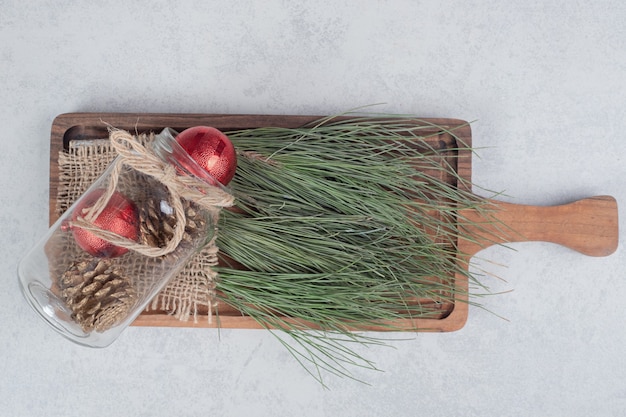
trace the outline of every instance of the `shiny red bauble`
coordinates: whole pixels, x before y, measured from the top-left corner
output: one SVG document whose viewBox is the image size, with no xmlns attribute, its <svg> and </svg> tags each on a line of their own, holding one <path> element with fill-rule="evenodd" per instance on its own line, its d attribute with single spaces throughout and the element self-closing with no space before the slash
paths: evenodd
<svg viewBox="0 0 626 417">
<path fill-rule="evenodd" d="M 95 220 L 93 224 L 101 229 L 109 231 L 134 241 L 138 240 L 139 232 L 139 213 L 135 204 L 122 193 L 115 191 L 102 212 Z M 82 249 L 94 256 L 111 258 L 121 256 L 129 250 L 113 244 L 103 239 L 96 236 L 92 232 L 77 226 L 72 226 L 71 229 L 76 242 Z M 74 210 L 72 216 L 73 220 L 86 215 L 83 211 L 93 206 L 105 191 L 104 189 L 96 189 L 83 197 Z"/>
<path fill-rule="evenodd" d="M 177 135 L 176 140 L 185 151 L 207 172 L 214 178 L 223 185 L 227 185 L 231 181 L 235 174 L 237 162 L 235 149 L 229 138 L 223 133 L 216 128 L 204 126 L 197 126 L 186 129 Z"/>
</svg>

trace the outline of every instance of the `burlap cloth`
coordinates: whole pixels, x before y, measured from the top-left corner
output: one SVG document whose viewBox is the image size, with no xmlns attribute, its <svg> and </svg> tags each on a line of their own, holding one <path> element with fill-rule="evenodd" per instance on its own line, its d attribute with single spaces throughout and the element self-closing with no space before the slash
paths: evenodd
<svg viewBox="0 0 626 417">
<path fill-rule="evenodd" d="M 215 257 L 207 250 L 202 250 L 195 255 L 191 259 L 181 271 L 148 305 L 147 310 L 154 310 L 163 311 L 174 316 L 183 322 L 192 318 L 196 322 L 200 316 L 206 314 L 210 322 L 212 315 L 212 311 L 215 306 L 214 285 L 210 267 Z M 68 150 L 60 151 L 58 157 L 59 180 L 55 211 L 59 216 L 67 210 L 105 170 L 117 155 L 108 139 L 70 141 Z M 137 136 L 141 143 L 146 144 L 153 140 L 154 134 Z"/>
</svg>

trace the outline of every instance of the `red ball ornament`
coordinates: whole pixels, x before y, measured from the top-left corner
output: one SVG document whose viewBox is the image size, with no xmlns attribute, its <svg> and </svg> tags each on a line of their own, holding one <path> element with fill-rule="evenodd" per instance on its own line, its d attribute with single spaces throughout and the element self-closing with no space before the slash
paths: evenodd
<svg viewBox="0 0 626 417">
<path fill-rule="evenodd" d="M 197 126 L 186 129 L 177 135 L 176 140 L 185 151 L 205 170 L 214 178 L 223 185 L 227 185 L 231 181 L 235 174 L 237 162 L 235 149 L 232 143 L 227 136 L 216 128 L 204 126 Z"/>
<path fill-rule="evenodd" d="M 139 238 L 139 213 L 135 204 L 128 198 L 120 192 L 115 191 L 103 210 L 95 220 L 93 224 L 101 229 L 106 230 L 135 241 Z M 74 237 L 78 245 L 84 250 L 94 256 L 111 258 L 120 256 L 126 253 L 128 249 L 117 246 L 103 239 L 98 237 L 91 232 L 77 226 L 72 226 L 71 229 Z M 105 191 L 104 189 L 96 189 L 83 197 L 73 212 L 72 219 L 74 220 L 85 215 L 84 210 L 88 209 L 94 205 Z"/>
</svg>

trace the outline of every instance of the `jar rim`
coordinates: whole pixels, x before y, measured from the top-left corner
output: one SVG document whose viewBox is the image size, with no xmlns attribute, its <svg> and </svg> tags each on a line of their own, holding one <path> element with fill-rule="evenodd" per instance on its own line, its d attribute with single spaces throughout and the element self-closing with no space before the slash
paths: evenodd
<svg viewBox="0 0 626 417">
<path fill-rule="evenodd" d="M 175 139 L 179 132 L 169 127 L 165 127 L 159 134 L 155 135 L 153 146 L 154 151 L 162 158 L 166 161 L 172 164 L 178 169 L 201 180 L 211 186 L 217 187 L 224 191 L 229 192 L 229 188 L 221 183 L 212 175 L 199 165 L 179 143 Z"/>
</svg>

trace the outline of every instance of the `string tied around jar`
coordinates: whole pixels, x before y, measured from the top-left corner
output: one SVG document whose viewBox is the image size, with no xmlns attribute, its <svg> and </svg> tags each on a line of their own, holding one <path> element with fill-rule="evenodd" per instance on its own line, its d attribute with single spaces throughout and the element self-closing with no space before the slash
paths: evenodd
<svg viewBox="0 0 626 417">
<path fill-rule="evenodd" d="M 114 245 L 134 251 L 149 257 L 158 257 L 166 255 L 174 251 L 180 243 L 185 233 L 186 219 L 186 213 L 183 201 L 187 200 L 200 206 L 209 213 L 215 226 L 221 209 L 234 205 L 234 196 L 225 188 L 211 184 L 197 177 L 179 172 L 176 167 L 156 154 L 153 149 L 140 143 L 135 137 L 125 130 L 110 128 L 109 133 L 109 139 L 118 156 L 113 163 L 107 188 L 92 206 L 84 209 L 71 223 L 73 227 L 79 227 Z M 99 227 L 94 222 L 106 207 L 117 188 L 120 176 L 125 166 L 152 178 L 163 185 L 170 194 L 169 204 L 176 220 L 171 238 L 161 247 L 156 247 L 135 241 Z M 215 242 L 216 233 L 210 241 Z"/>
</svg>

